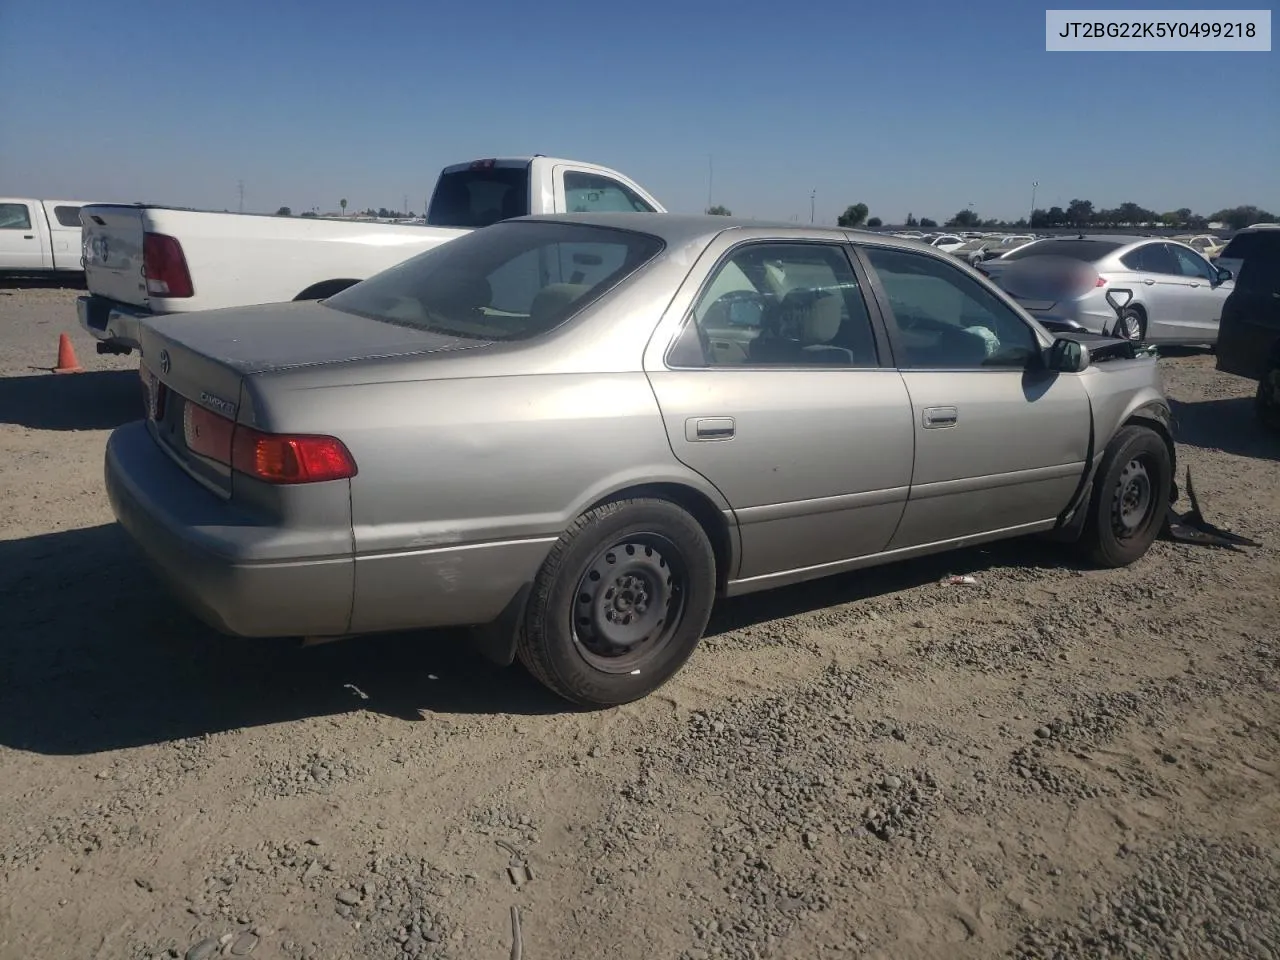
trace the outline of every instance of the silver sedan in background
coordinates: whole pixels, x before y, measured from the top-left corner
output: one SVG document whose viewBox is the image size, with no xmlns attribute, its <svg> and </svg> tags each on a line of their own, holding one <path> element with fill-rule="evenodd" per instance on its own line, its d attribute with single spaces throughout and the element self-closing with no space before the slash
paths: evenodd
<svg viewBox="0 0 1280 960">
<path fill-rule="evenodd" d="M 977 266 L 1038 319 L 1055 324 L 1077 324 L 1086 330 L 1154 344 L 1214 345 L 1217 339 L 1223 304 L 1233 288 L 1231 271 L 1215 266 L 1193 248 L 1165 238 L 1105 235 L 1058 236 L 1039 240 Z M 1123 308 L 1119 313 L 1108 302 L 1109 291 Z"/>
<path fill-rule="evenodd" d="M 245 636 L 333 636 L 430 627 L 471 626 L 480 649 L 500 664 L 518 658 L 550 689 L 583 705 L 610 705 L 642 697 L 669 679 L 695 650 L 716 599 L 985 541 L 1043 532 L 1076 543 L 1099 565 L 1122 566 L 1143 556 L 1160 529 L 1172 491 L 1174 446 L 1154 360 L 1120 340 L 1054 339 L 1013 302 L 963 264 L 920 243 L 842 230 L 768 225 L 719 217 L 629 213 L 523 218 L 496 224 L 443 245 L 324 300 L 148 318 L 141 331 L 147 418 L 114 430 L 106 449 L 106 486 L 116 517 L 188 606 L 222 631 Z"/>
</svg>

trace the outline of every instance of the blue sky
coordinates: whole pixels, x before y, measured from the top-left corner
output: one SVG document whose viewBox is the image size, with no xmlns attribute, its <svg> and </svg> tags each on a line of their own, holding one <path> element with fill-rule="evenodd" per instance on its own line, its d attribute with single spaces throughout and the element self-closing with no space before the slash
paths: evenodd
<svg viewBox="0 0 1280 960">
<path fill-rule="evenodd" d="M 1280 53 L 1046 53 L 1043 5 L 992 0 L 976 3 L 778 3 L 651 0 L 642 4 L 495 0 L 468 3 L 198 0 L 0 0 L 0 194 L 237 208 L 237 181 L 244 180 L 246 210 L 333 208 L 344 195 L 354 207 L 421 207 L 442 165 L 483 156 L 541 153 L 604 163 L 629 173 L 672 210 L 697 211 L 707 204 L 709 154 L 714 164 L 713 199 L 746 216 L 807 221 L 813 189 L 820 223 L 858 200 L 890 223 L 909 212 L 941 219 L 970 204 L 983 216 L 1015 218 L 1028 212 L 1034 179 L 1039 207 L 1085 197 L 1101 207 L 1131 201 L 1159 210 L 1187 205 L 1203 213 L 1247 202 L 1280 213 Z"/>
</svg>

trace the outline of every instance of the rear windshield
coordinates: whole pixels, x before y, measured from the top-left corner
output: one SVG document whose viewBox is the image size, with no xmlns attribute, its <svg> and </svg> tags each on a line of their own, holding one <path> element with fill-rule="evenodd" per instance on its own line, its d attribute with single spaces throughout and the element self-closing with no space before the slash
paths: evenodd
<svg viewBox="0 0 1280 960">
<path fill-rule="evenodd" d="M 428 225 L 458 228 L 480 228 L 503 220 L 527 215 L 530 211 L 529 164 L 518 167 L 496 167 L 467 169 L 443 174 L 439 179 L 428 209 L 427 219 Z"/>
<path fill-rule="evenodd" d="M 523 340 L 551 331 L 659 253 L 664 245 L 659 238 L 641 233 L 579 224 L 520 222 L 499 224 L 456 239 L 399 264 L 324 301 L 329 307 L 369 318 L 444 334 L 489 341 Z"/>
<path fill-rule="evenodd" d="M 1237 285 L 1249 289 L 1280 289 L 1280 229 L 1236 234 L 1219 255 L 1219 264 L 1229 264 L 1238 273 Z"/>
<path fill-rule="evenodd" d="M 1019 260 L 1028 257 L 1049 255 L 1068 258 L 1090 263 L 1096 262 L 1124 245 L 1118 242 L 1099 240 L 1067 240 L 1045 239 L 1010 252 L 1002 258 L 1006 261 Z"/>
</svg>

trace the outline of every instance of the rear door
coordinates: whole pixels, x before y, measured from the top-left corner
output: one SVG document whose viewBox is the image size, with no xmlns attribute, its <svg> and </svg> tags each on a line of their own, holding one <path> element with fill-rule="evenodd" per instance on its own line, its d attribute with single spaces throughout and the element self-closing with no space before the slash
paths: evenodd
<svg viewBox="0 0 1280 960">
<path fill-rule="evenodd" d="M 821 567 L 882 551 L 891 538 L 904 509 L 913 457 L 910 401 L 901 377 L 887 361 L 887 342 L 844 244 L 834 237 L 830 242 L 759 240 L 735 243 L 722 236 L 704 254 L 670 308 L 684 324 L 676 337 L 654 338 L 645 363 L 676 457 L 714 484 L 734 510 L 741 537 L 741 562 L 734 580 L 779 581 L 792 571 Z"/>
<path fill-rule="evenodd" d="M 1057 518 L 1071 500 L 1087 463 L 1091 428 L 1090 402 L 1078 374 L 1053 373 L 1042 368 L 1040 338 L 1020 315 L 963 270 L 939 257 L 908 250 L 858 245 L 871 273 L 871 284 L 882 304 L 896 359 L 910 396 L 916 451 L 909 500 L 890 550 L 1036 527 Z"/>
<path fill-rule="evenodd" d="M 1184 284 L 1183 301 L 1181 305 L 1179 329 L 1182 336 L 1192 340 L 1203 337 L 1206 343 L 1216 342 L 1223 305 L 1233 286 L 1232 281 L 1219 282 L 1216 269 L 1203 256 L 1181 245 L 1171 243 L 1167 245 L 1178 263 Z"/>
<path fill-rule="evenodd" d="M 18 271 L 37 271 L 51 266 L 45 245 L 44 232 L 38 222 L 39 210 L 33 204 L 17 199 L 0 200 L 0 269 Z"/>
<path fill-rule="evenodd" d="M 87 285 L 90 292 L 120 302 L 141 306 L 148 302 L 145 277 L 143 272 L 144 210 L 137 206 L 115 205 L 89 205 L 81 208 L 82 240 Z"/>
<path fill-rule="evenodd" d="M 79 217 L 82 204 L 59 201 L 43 201 L 44 212 L 50 229 L 52 265 L 56 270 L 75 271 L 81 269 L 82 245 L 82 228 Z"/>
</svg>

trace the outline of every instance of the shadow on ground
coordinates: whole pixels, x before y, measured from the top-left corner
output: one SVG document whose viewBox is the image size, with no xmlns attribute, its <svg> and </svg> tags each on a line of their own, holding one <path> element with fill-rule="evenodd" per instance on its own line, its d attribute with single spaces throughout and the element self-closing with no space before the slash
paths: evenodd
<svg viewBox="0 0 1280 960">
<path fill-rule="evenodd" d="M 142 388 L 136 370 L 111 370 L 64 374 L 40 373 L 27 376 L 0 377 L 0 422 L 43 430 L 92 430 L 111 429 L 144 416 Z"/>
<path fill-rule="evenodd" d="M 1181 443 L 1205 449 L 1217 450 L 1236 455 L 1269 460 L 1280 460 L 1280 438 L 1269 434 L 1259 422 L 1255 413 L 1255 403 L 1251 396 L 1188 402 L 1171 399 L 1170 404 L 1175 419 L 1176 439 Z"/>
<path fill-rule="evenodd" d="M 75 274 L 68 276 L 63 275 L 55 276 L 34 276 L 30 277 L 14 276 L 0 276 L 0 290 L 49 289 L 87 290 L 86 281 L 83 274 Z"/>
<path fill-rule="evenodd" d="M 0 744 L 47 755 L 84 754 L 361 709 L 415 721 L 428 713 L 537 715 L 576 709 L 545 690 L 520 667 L 497 669 L 474 652 L 464 631 L 437 631 L 361 638 L 302 649 L 297 642 L 224 638 L 199 624 L 167 596 L 118 526 L 105 525 L 0 543 L 0 678 Z M 914 561 L 722 602 L 707 632 L 714 635 L 746 625 L 931 583 L 951 571 L 978 573 L 996 565 L 1063 565 L 1064 552 L 1050 545 L 1023 542 Z"/>
</svg>

